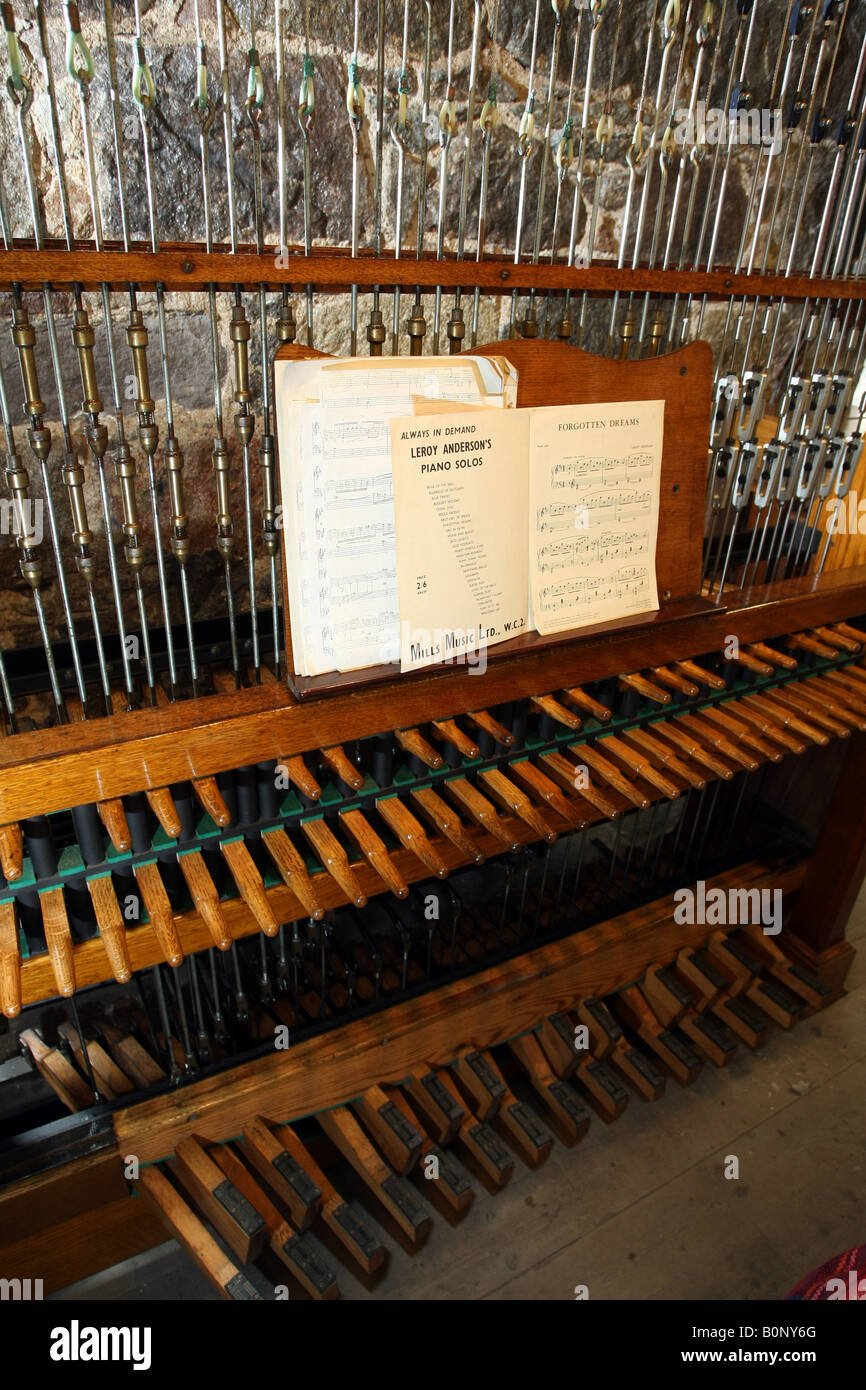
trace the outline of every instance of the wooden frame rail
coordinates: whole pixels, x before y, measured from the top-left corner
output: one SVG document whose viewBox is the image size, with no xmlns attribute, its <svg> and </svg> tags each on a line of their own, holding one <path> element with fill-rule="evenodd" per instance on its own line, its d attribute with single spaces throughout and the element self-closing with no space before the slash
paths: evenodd
<svg viewBox="0 0 866 1390">
<path fill-rule="evenodd" d="M 81 805 L 236 768 L 240 755 L 247 763 L 282 758 L 396 728 L 452 717 L 508 700 L 516 700 L 720 650 L 731 633 L 745 643 L 855 617 L 866 612 L 866 566 L 747 590 L 741 607 L 693 613 L 680 621 L 677 605 L 663 605 L 659 613 L 633 627 L 588 637 L 541 652 L 529 651 L 492 664 L 482 676 L 460 668 L 401 677 L 386 684 L 301 703 L 282 685 L 252 687 L 227 695 L 214 695 L 0 739 L 0 824 L 68 808 L 72 791 Z"/>
<path fill-rule="evenodd" d="M 165 245 L 157 254 L 143 247 L 126 252 L 118 245 L 97 252 L 92 242 L 81 242 L 73 252 L 50 243 L 38 252 L 32 243 L 21 241 L 12 249 L 0 252 L 0 286 L 39 290 L 46 281 L 56 287 L 99 288 L 103 282 L 122 292 L 132 283 L 143 289 L 160 284 L 168 291 L 204 290 L 212 285 L 228 291 L 238 284 L 273 287 L 310 285 L 320 292 L 344 290 L 353 284 L 364 290 L 397 286 L 447 289 L 478 285 L 487 294 L 540 291 L 615 293 L 696 294 L 714 298 L 768 296 L 792 299 L 866 299 L 866 280 L 759 273 L 736 273 L 732 270 L 624 268 L 605 262 L 579 267 L 558 263 L 519 264 L 503 257 L 458 260 L 450 255 L 438 261 L 427 255 L 418 260 L 360 254 L 354 258 L 334 247 L 306 256 L 299 250 L 282 255 L 275 246 L 260 254 L 248 246 L 233 254 L 227 246 L 208 253 L 200 243 Z"/>
</svg>

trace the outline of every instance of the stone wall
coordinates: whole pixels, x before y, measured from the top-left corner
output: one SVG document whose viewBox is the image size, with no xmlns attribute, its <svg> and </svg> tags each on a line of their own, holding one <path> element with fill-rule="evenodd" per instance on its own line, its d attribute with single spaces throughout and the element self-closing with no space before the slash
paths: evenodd
<svg viewBox="0 0 866 1390">
<path fill-rule="evenodd" d="M 204 240 L 198 125 L 189 106 L 196 91 L 195 15 L 192 0 L 157 0 L 142 9 L 142 34 L 157 93 L 151 120 L 153 188 L 162 240 Z M 195 555 L 190 567 L 197 613 L 218 612 L 222 604 L 213 554 L 214 494 L 210 455 L 213 424 L 207 297 L 192 294 L 168 299 L 171 380 L 179 435 L 184 446 Z M 315 62 L 316 108 L 310 135 L 311 233 L 316 245 L 348 245 L 351 237 L 352 140 L 345 102 L 353 23 L 352 5 L 324 0 L 310 7 L 310 46 Z M 496 44 L 492 38 L 493 0 L 480 4 L 476 112 L 495 77 L 500 120 L 491 137 L 485 249 L 513 256 L 521 162 L 515 152 L 527 92 L 535 10 L 532 0 L 498 0 Z M 631 174 L 626 162 L 647 53 L 652 4 L 623 4 L 612 90 L 614 130 L 601 183 L 595 255 L 616 259 Z M 555 12 L 541 2 L 534 81 L 537 96 L 534 145 L 525 162 L 524 253 L 533 247 L 543 143 L 549 118 L 554 149 L 565 119 L 575 38 L 581 25 L 571 114 L 579 131 L 593 18 L 573 4 L 564 12 L 557 84 L 547 106 Z M 48 235 L 63 238 L 62 205 L 37 25 L 30 7 L 15 5 L 25 74 L 33 86 L 34 102 L 24 119 Z M 123 235 L 101 6 L 82 0 L 80 21 L 96 65 L 88 107 L 104 234 L 112 241 Z M 46 20 L 74 237 L 93 236 L 79 91 L 65 70 L 63 8 L 49 0 Z M 254 241 L 255 132 L 244 114 L 251 11 L 246 3 L 227 10 L 237 233 L 241 244 Z M 578 257 L 585 256 L 597 167 L 595 129 L 609 81 L 619 6 L 611 0 L 597 33 L 583 179 L 575 202 L 576 157 L 563 183 L 555 251 L 563 256 L 575 205 Z M 145 243 L 150 235 L 141 125 L 131 94 L 134 22 L 132 3 L 114 5 L 125 197 L 131 238 Z M 293 0 L 282 9 L 289 134 L 284 175 L 288 245 L 303 242 L 303 145 L 295 113 L 305 43 L 303 6 Z M 359 225 L 361 246 L 371 247 L 375 228 L 377 5 L 360 0 L 358 57 L 368 112 L 359 140 Z M 405 166 L 404 254 L 414 254 L 423 128 L 423 71 L 427 6 L 414 0 L 408 6 L 408 118 Z M 451 66 L 458 130 L 449 150 L 444 227 L 446 248 L 456 247 L 475 5 L 455 3 Z M 449 0 L 432 0 L 426 201 L 423 210 L 423 243 L 428 252 L 436 248 L 440 163 L 436 121 L 448 86 Z M 271 0 L 255 14 L 265 97 L 260 121 L 266 243 L 279 244 L 274 12 Z M 387 0 L 380 221 L 386 254 L 393 251 L 398 152 L 393 138 L 404 6 Z M 789 7 L 784 0 L 758 0 L 744 75 L 755 106 L 766 106 Z M 834 146 L 820 145 L 813 162 L 797 134 L 784 161 L 783 204 L 797 172 L 804 203 L 800 245 L 805 256 L 823 212 Z M 32 235 L 14 103 L 0 106 L 0 179 L 12 238 Z M 734 260 L 757 159 L 757 148 L 737 146 L 726 161 L 725 197 L 716 255 L 720 265 Z M 32 640 L 31 604 L 21 584 L 13 545 L 0 540 L 0 645 Z M 40 379 L 55 440 L 51 468 L 62 531 L 70 522 L 59 474 L 61 448 L 57 400 L 39 295 L 24 296 L 40 342 Z M 54 303 L 61 367 L 76 443 L 84 456 L 80 382 L 71 336 L 72 296 L 56 293 Z M 864 7 L 851 5 L 827 101 L 834 118 L 844 110 L 864 31 Z M 705 65 L 699 92 L 708 105 L 724 106 L 738 19 L 734 3 L 714 5 L 716 21 L 724 17 L 711 90 Z M 329 352 L 349 350 L 346 298 L 316 295 L 312 341 Z M 229 240 L 228 198 L 221 115 L 216 115 L 209 143 L 214 240 Z M 19 450 L 35 475 L 25 436 L 17 359 L 8 332 L 1 332 L 0 354 Z M 128 434 L 135 439 L 131 362 L 123 331 L 129 302 L 118 292 L 113 297 L 114 331 Z M 466 258 L 475 256 L 482 146 L 476 129 L 467 181 Z M 106 421 L 111 410 L 108 365 L 99 299 L 88 295 Z M 482 300 L 479 342 L 505 335 L 512 306 L 509 298 Z M 153 295 L 139 297 L 151 334 L 151 376 L 161 431 L 165 420 Z M 212 98 L 218 94 L 219 50 L 214 0 L 201 0 Z M 219 307 L 223 409 L 233 435 L 227 296 Z M 688 8 L 690 37 L 679 77 L 679 105 L 687 106 L 696 66 L 695 17 L 705 7 L 692 3 Z M 258 301 L 248 294 L 256 400 L 255 475 L 261 415 Z M 550 255 L 558 176 L 551 161 L 540 222 L 542 255 Z M 604 350 L 610 304 L 596 300 L 590 307 L 584 347 Z M 647 137 L 652 124 L 661 47 L 656 25 L 647 82 Z M 659 173 L 653 157 L 643 253 L 646 257 L 658 199 Z M 710 306 L 701 327 L 718 346 L 726 306 Z M 557 299 L 538 303 L 541 332 L 554 331 L 562 308 Z M 92 466 L 88 467 L 88 507 L 99 545 L 103 533 Z M 662 115 L 670 110 L 681 45 L 674 43 L 669 60 Z M 46 598 L 52 629 L 61 623 L 50 561 L 46 561 Z M 676 163 L 658 222 L 663 247 L 671 210 Z M 703 215 L 711 148 L 698 182 L 695 222 Z M 87 606 L 85 585 L 73 576 L 73 606 L 82 619 Z M 793 311 L 782 322 L 779 363 L 792 335 Z M 359 329 L 363 352 L 370 299 L 361 296 Z M 149 605 L 155 601 L 155 566 L 144 571 Z M 162 459 L 158 461 L 160 505 L 168 515 Z M 277 295 L 267 297 L 272 352 Z M 304 297 L 293 300 L 303 341 Z M 243 564 L 237 560 L 238 598 L 243 608 Z M 636 181 L 632 209 L 640 204 L 644 173 Z M 241 493 L 236 469 L 236 516 L 240 533 Z M 146 518 L 150 506 L 142 484 L 139 507 Z M 391 301 L 386 294 L 382 309 L 390 331 Z M 815 69 L 816 38 L 807 73 Z"/>
</svg>

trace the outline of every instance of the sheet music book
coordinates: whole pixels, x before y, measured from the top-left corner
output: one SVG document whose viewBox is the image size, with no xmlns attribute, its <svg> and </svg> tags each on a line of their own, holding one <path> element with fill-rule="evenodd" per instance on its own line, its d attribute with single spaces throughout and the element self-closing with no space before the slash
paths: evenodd
<svg viewBox="0 0 866 1390">
<path fill-rule="evenodd" d="M 448 357 L 276 360 L 274 374 L 283 533 L 293 656 L 296 673 L 307 676 L 358 669 L 399 660 L 400 649 L 390 419 L 456 409 L 486 408 L 493 413 L 516 402 L 517 373 L 510 363 L 498 357 Z"/>
<path fill-rule="evenodd" d="M 449 414 L 427 420 L 396 420 L 391 423 L 401 670 L 408 671 L 449 659 L 460 659 L 531 630 L 546 635 L 658 608 L 655 568 L 664 414 L 663 400 Z"/>
</svg>

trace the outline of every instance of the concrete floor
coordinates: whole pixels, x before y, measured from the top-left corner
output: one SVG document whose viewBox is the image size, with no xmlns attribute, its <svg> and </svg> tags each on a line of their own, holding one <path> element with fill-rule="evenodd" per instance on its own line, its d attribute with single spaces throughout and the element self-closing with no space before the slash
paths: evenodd
<svg viewBox="0 0 866 1390">
<path fill-rule="evenodd" d="M 625 1113 L 611 1127 L 594 1120 L 586 1139 L 570 1150 L 557 1142 L 547 1163 L 533 1173 L 517 1159 L 514 1178 L 493 1197 L 476 1184 L 476 1200 L 456 1228 L 435 1214 L 431 1235 L 420 1251 L 410 1256 L 383 1232 L 391 1256 L 375 1288 L 365 1288 L 344 1265 L 336 1270 L 344 1298 L 573 1300 L 577 1285 L 586 1285 L 591 1299 L 770 1299 L 783 1297 L 802 1277 L 831 1256 L 866 1238 L 866 889 L 852 914 L 848 937 L 859 950 L 848 979 L 848 994 L 825 1013 L 804 1021 L 788 1034 L 777 1029 L 757 1055 L 742 1048 L 724 1071 L 706 1065 L 695 1083 L 684 1091 L 671 1080 L 662 1101 L 648 1106 L 633 1096 Z M 171 1242 L 55 1296 L 60 1299 L 197 1299 L 217 1296 L 175 1243 Z M 739 1179 L 726 1179 L 723 1169 L 731 1154 L 739 1159 Z"/>
</svg>

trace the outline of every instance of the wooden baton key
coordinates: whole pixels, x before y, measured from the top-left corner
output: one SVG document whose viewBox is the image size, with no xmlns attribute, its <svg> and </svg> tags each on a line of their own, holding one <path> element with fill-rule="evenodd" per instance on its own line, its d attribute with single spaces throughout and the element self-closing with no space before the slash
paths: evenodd
<svg viewBox="0 0 866 1390">
<path fill-rule="evenodd" d="M 618 679 L 619 689 L 627 691 L 632 691 L 653 703 L 664 706 L 670 704 L 671 696 L 668 691 L 649 681 L 639 673 L 623 674 Z"/>
<path fill-rule="evenodd" d="M 497 841 L 511 851 L 517 851 L 520 847 L 521 841 L 515 838 L 509 827 L 501 819 L 492 803 L 474 786 L 464 776 L 445 780 L 444 790 L 479 827 L 493 835 Z"/>
<path fill-rule="evenodd" d="M 306 915 L 318 921 L 324 917 L 325 908 L 321 902 L 317 885 L 309 873 L 303 858 L 285 831 L 280 827 L 262 832 L 262 840 L 282 878 L 301 904 Z"/>
<path fill-rule="evenodd" d="M 402 899 L 408 896 L 409 888 L 397 869 L 385 844 L 359 809 L 339 811 L 340 821 L 360 851 L 382 880 L 395 896 Z"/>
<path fill-rule="evenodd" d="M 653 759 L 675 775 L 681 778 L 691 787 L 701 790 L 706 786 L 706 779 L 680 759 L 664 741 L 656 738 L 645 729 L 638 728 L 625 731 L 622 735 L 623 741 L 631 744 L 649 759 Z"/>
<path fill-rule="evenodd" d="M 795 670 L 798 664 L 795 658 L 768 645 L 760 642 L 756 642 L 748 645 L 745 649 L 748 654 L 767 664 L 786 670 Z"/>
<path fill-rule="evenodd" d="M 181 835 L 182 825 L 171 792 L 167 787 L 156 789 L 145 789 L 145 796 L 151 809 L 166 835 L 171 838 L 176 839 Z"/>
<path fill-rule="evenodd" d="M 330 747 L 321 749 L 320 754 L 323 760 L 333 774 L 344 783 L 354 790 L 358 790 L 364 785 L 364 777 L 357 767 L 352 763 L 340 744 Z"/>
<path fill-rule="evenodd" d="M 690 660 L 684 660 L 674 663 L 674 667 L 686 677 L 699 685 L 703 685 L 712 690 L 721 691 L 726 688 L 726 683 L 723 678 Z"/>
<path fill-rule="evenodd" d="M 442 757 L 417 728 L 394 730 L 394 739 L 403 751 L 417 758 L 425 765 L 432 770 L 440 770 L 444 765 Z"/>
<path fill-rule="evenodd" d="M 434 736 L 440 740 L 451 744 L 461 756 L 473 760 L 480 758 L 480 750 L 478 746 L 459 726 L 454 719 L 432 721 L 430 727 Z"/>
<path fill-rule="evenodd" d="M 646 757 L 642 756 L 621 739 L 613 735 L 606 735 L 598 741 L 597 746 L 604 748 L 605 752 L 614 755 L 624 762 L 635 775 L 648 783 L 670 799 L 679 798 L 680 791 L 676 784 L 655 769 Z"/>
<path fill-rule="evenodd" d="M 512 733 L 485 709 L 467 713 L 466 718 L 483 732 L 488 734 L 498 743 L 505 747 L 512 747 L 514 740 Z"/>
<path fill-rule="evenodd" d="M 0 1008 L 7 1018 L 15 1018 L 21 1012 L 21 964 L 19 934 L 16 907 L 14 901 L 8 900 L 0 904 Z"/>
<path fill-rule="evenodd" d="M 577 802 L 571 802 L 563 795 L 558 786 L 527 758 L 520 758 L 508 764 L 510 776 L 527 790 L 533 794 L 567 823 L 570 829 L 583 829 L 588 823 Z"/>
<path fill-rule="evenodd" d="M 598 811 L 612 821 L 619 817 L 620 810 L 600 789 L 590 782 L 588 774 L 582 775 L 580 770 L 585 764 L 571 762 L 559 752 L 541 754 L 539 760 L 543 767 L 562 789 L 586 801 Z M 579 750 L 584 745 L 574 745 L 575 755 L 579 757 Z"/>
<path fill-rule="evenodd" d="M 73 994 L 76 985 L 72 938 L 62 887 L 56 887 L 39 891 L 39 903 L 42 915 L 44 936 L 58 994 L 67 997 Z"/>
<path fill-rule="evenodd" d="M 485 862 L 485 855 L 476 845 L 451 807 L 435 792 L 430 788 L 420 788 L 411 790 L 411 797 L 430 822 L 447 839 L 472 863 L 478 865 Z"/>
<path fill-rule="evenodd" d="M 687 678 L 673 667 L 665 666 L 651 668 L 651 674 L 654 680 L 661 686 L 675 691 L 689 697 L 696 697 L 699 693 L 699 686 Z"/>
<path fill-rule="evenodd" d="M 0 826 L 0 869 L 8 882 L 15 882 L 20 878 L 23 870 L 23 834 L 18 822 Z"/>
<path fill-rule="evenodd" d="M 569 730 L 578 731 L 582 730 L 582 720 L 552 695 L 541 695 L 530 698 L 530 707 L 537 713 L 545 715 Z"/>
<path fill-rule="evenodd" d="M 271 906 L 264 883 L 247 846 L 241 836 L 233 839 L 220 841 L 220 849 L 240 894 L 260 928 L 266 936 L 275 936 L 280 928 Z"/>
<path fill-rule="evenodd" d="M 598 745 L 594 746 L 587 744 L 571 745 L 569 750 L 576 757 L 582 758 L 599 777 L 634 806 L 644 809 L 650 805 L 650 799 L 629 781 L 617 767 L 599 751 Z M 586 794 L 584 789 L 580 788 L 581 794 Z"/>
<path fill-rule="evenodd" d="M 180 850 L 178 854 L 178 862 L 193 903 L 209 931 L 213 944 L 222 951 L 229 949 L 233 939 L 224 915 L 218 892 L 200 850 Z"/>
<path fill-rule="evenodd" d="M 487 769 L 478 773 L 479 781 L 501 807 L 524 822 L 537 835 L 548 843 L 553 843 L 557 838 L 557 832 L 553 828 L 542 810 L 534 806 L 526 794 L 513 784 L 500 769 Z"/>
<path fill-rule="evenodd" d="M 414 854 L 432 874 L 441 879 L 447 877 L 448 869 L 438 851 L 430 842 L 421 824 L 396 795 L 377 799 L 375 807 L 385 822 L 407 850 Z"/>
<path fill-rule="evenodd" d="M 572 687 L 561 691 L 563 696 L 578 708 L 589 714 L 600 722 L 608 723 L 612 716 L 612 710 L 590 695 L 580 687 Z"/>
</svg>

